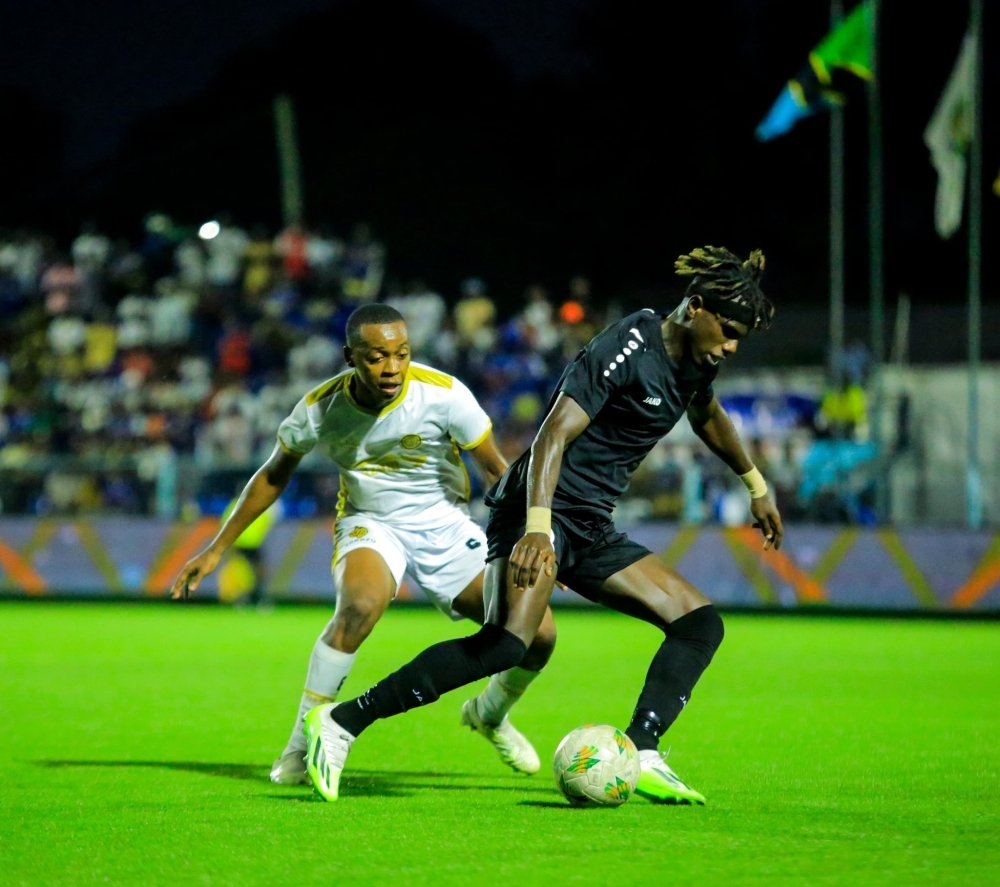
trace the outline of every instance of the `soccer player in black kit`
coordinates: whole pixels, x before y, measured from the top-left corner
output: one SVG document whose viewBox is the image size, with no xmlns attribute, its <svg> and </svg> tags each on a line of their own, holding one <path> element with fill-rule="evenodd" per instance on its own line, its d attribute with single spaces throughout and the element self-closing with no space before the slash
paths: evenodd
<svg viewBox="0 0 1000 887">
<path fill-rule="evenodd" d="M 658 742 L 688 702 L 693 688 L 723 640 L 723 622 L 708 598 L 648 551 L 615 529 L 611 511 L 641 461 L 686 413 L 695 432 L 747 485 L 751 512 L 764 537 L 764 548 L 781 546 L 782 522 L 761 474 L 748 457 L 729 418 L 712 391 L 719 362 L 736 353 L 740 339 L 769 326 L 775 310 L 759 288 L 765 259 L 757 250 L 744 262 L 724 248 L 704 247 L 677 259 L 676 273 L 690 279 L 682 303 L 667 316 L 646 308 L 604 329 L 564 372 L 533 444 L 486 495 L 490 511 L 485 589 L 489 620 L 476 635 L 436 644 L 355 700 L 315 707 L 306 718 L 308 772 L 319 793 L 329 801 L 337 798 L 340 776 L 353 741 L 375 721 L 435 701 L 441 694 L 518 665 L 539 627 L 557 578 L 591 600 L 658 626 L 666 636 L 651 664 L 627 731 L 639 750 L 642 767 L 637 793 L 660 803 L 704 803 L 704 797 L 679 779 L 658 752 Z"/>
</svg>

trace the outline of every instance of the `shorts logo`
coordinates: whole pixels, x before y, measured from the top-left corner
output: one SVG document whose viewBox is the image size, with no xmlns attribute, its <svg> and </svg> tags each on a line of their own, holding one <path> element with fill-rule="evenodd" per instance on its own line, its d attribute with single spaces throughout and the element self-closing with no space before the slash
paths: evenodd
<svg viewBox="0 0 1000 887">
<path fill-rule="evenodd" d="M 417 449 L 422 443 L 422 438 L 416 434 L 409 434 L 402 437 L 399 444 L 406 449 Z"/>
<path fill-rule="evenodd" d="M 661 398 L 651 397 L 652 396 L 644 398 L 643 403 L 655 406 L 659 406 L 661 403 Z"/>
<path fill-rule="evenodd" d="M 350 531 L 349 536 L 355 538 L 360 539 L 364 537 L 368 534 L 368 529 L 359 525 Z"/>
<path fill-rule="evenodd" d="M 473 550 L 481 546 L 481 541 L 475 538 L 469 538 L 466 543 L 467 548 Z"/>
</svg>

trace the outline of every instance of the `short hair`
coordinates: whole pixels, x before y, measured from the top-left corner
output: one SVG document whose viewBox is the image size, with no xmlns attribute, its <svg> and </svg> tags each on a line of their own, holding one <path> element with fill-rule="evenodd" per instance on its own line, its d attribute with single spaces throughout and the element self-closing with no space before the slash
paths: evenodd
<svg viewBox="0 0 1000 887">
<path fill-rule="evenodd" d="M 679 276 L 691 278 L 684 296 L 701 295 L 710 311 L 714 310 L 709 303 L 724 301 L 743 307 L 730 318 L 745 323 L 750 330 L 766 330 L 770 325 L 775 312 L 774 306 L 761 290 L 760 283 L 765 265 L 765 255 L 759 250 L 754 250 L 745 262 L 725 248 L 706 246 L 679 257 L 675 263 L 675 270 Z"/>
<path fill-rule="evenodd" d="M 390 324 L 404 321 L 403 317 L 398 310 L 388 305 L 377 303 L 370 303 L 362 306 L 353 311 L 347 320 L 346 331 L 347 346 L 353 349 L 364 343 L 360 328 L 365 325 L 382 324 Z"/>
</svg>

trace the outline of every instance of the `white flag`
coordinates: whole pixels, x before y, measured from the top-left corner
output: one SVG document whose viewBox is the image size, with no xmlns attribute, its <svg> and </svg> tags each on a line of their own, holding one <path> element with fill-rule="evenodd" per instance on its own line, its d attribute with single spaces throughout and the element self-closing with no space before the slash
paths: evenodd
<svg viewBox="0 0 1000 887">
<path fill-rule="evenodd" d="M 947 84 L 924 134 L 924 141 L 931 153 L 931 161 L 938 174 L 935 214 L 936 230 L 942 238 L 950 238 L 961 226 L 968 149 L 972 138 L 976 37 L 968 32 L 964 39 L 960 53 Z"/>
</svg>

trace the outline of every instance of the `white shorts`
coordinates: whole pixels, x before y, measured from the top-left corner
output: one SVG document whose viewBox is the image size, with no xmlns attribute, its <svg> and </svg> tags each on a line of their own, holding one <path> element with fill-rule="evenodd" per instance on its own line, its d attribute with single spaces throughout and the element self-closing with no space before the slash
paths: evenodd
<svg viewBox="0 0 1000 887">
<path fill-rule="evenodd" d="M 337 520 L 334 532 L 334 554 L 332 566 L 335 586 L 338 596 L 342 581 L 344 556 L 352 550 L 367 548 L 378 552 L 386 563 L 396 584 L 395 596 L 407 571 L 435 607 L 456 620 L 464 618 L 452 608 L 452 601 L 484 570 L 487 545 L 485 533 L 464 511 L 456 507 L 452 519 L 440 525 L 427 528 L 401 528 L 362 514 L 347 516 Z"/>
</svg>

